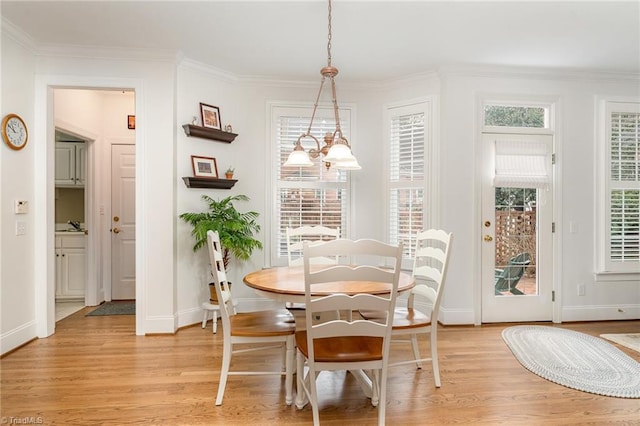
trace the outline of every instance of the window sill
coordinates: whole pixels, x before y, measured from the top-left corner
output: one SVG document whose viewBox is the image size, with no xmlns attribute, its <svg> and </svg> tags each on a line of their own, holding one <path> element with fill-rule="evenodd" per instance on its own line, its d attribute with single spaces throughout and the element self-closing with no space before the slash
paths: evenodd
<svg viewBox="0 0 640 426">
<path fill-rule="evenodd" d="M 640 272 L 594 272 L 594 278 L 595 282 L 624 282 L 631 281 L 640 282 Z"/>
</svg>

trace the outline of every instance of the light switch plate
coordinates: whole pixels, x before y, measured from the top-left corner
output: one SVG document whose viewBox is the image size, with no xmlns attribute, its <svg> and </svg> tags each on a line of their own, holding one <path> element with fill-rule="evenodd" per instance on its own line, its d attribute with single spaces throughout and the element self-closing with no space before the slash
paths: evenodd
<svg viewBox="0 0 640 426">
<path fill-rule="evenodd" d="M 16 230 L 15 228 L 16 234 L 16 236 L 21 236 L 26 234 L 26 222 L 22 221 L 16 221 L 15 226 L 16 224 Z"/>
</svg>

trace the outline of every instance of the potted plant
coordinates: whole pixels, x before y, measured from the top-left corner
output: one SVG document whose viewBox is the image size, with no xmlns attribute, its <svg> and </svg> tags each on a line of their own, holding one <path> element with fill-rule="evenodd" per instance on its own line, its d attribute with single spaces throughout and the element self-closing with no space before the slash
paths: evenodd
<svg viewBox="0 0 640 426">
<path fill-rule="evenodd" d="M 234 168 L 230 166 L 226 169 L 225 174 L 226 179 L 232 179 L 234 174 Z"/>
<path fill-rule="evenodd" d="M 230 196 L 218 201 L 204 194 L 201 199 L 208 204 L 208 210 L 204 212 L 189 212 L 181 214 L 180 218 L 193 226 L 192 233 L 196 241 L 193 247 L 194 252 L 205 246 L 207 242 L 207 230 L 213 230 L 218 232 L 223 250 L 223 261 L 227 270 L 231 255 L 240 260 L 248 260 L 254 249 L 262 249 L 262 242 L 254 238 L 254 234 L 260 231 L 260 226 L 256 221 L 259 215 L 256 211 L 251 211 L 242 213 L 236 209 L 233 203 L 237 201 L 246 201 L 250 199 L 245 195 Z M 211 288 L 211 299 L 217 301 L 215 288 Z"/>
</svg>

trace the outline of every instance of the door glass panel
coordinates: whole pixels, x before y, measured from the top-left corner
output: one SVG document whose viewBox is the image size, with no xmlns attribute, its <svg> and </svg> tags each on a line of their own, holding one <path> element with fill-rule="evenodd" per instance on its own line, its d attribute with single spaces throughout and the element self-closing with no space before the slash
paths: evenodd
<svg viewBox="0 0 640 426">
<path fill-rule="evenodd" d="M 537 237 L 537 219 L 536 215 L 537 201 L 537 188 L 520 188 L 496 187 L 495 193 L 495 296 L 511 296 L 538 295 L 538 287 L 536 269 Z"/>
</svg>

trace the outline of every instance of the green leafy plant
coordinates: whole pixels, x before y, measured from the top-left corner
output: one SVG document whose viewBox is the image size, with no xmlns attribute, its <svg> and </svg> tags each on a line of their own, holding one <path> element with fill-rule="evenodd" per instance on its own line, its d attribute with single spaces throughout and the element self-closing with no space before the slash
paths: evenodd
<svg viewBox="0 0 640 426">
<path fill-rule="evenodd" d="M 226 169 L 225 173 L 232 174 L 233 174 L 235 169 L 233 169 L 235 168 L 230 166 Z"/>
<path fill-rule="evenodd" d="M 237 210 L 233 203 L 237 201 L 246 201 L 250 199 L 245 195 L 239 195 L 227 197 L 218 202 L 207 195 L 203 195 L 202 200 L 208 204 L 208 211 L 196 213 L 189 212 L 181 214 L 180 218 L 193 226 L 192 234 L 196 241 L 193 247 L 194 252 L 206 245 L 207 241 L 207 230 L 213 230 L 218 232 L 223 250 L 223 258 L 226 269 L 231 255 L 240 260 L 248 260 L 255 249 L 262 249 L 262 242 L 254 238 L 254 234 L 260 232 L 260 225 L 255 221 L 259 216 L 258 212 L 251 211 L 242 213 Z"/>
</svg>

